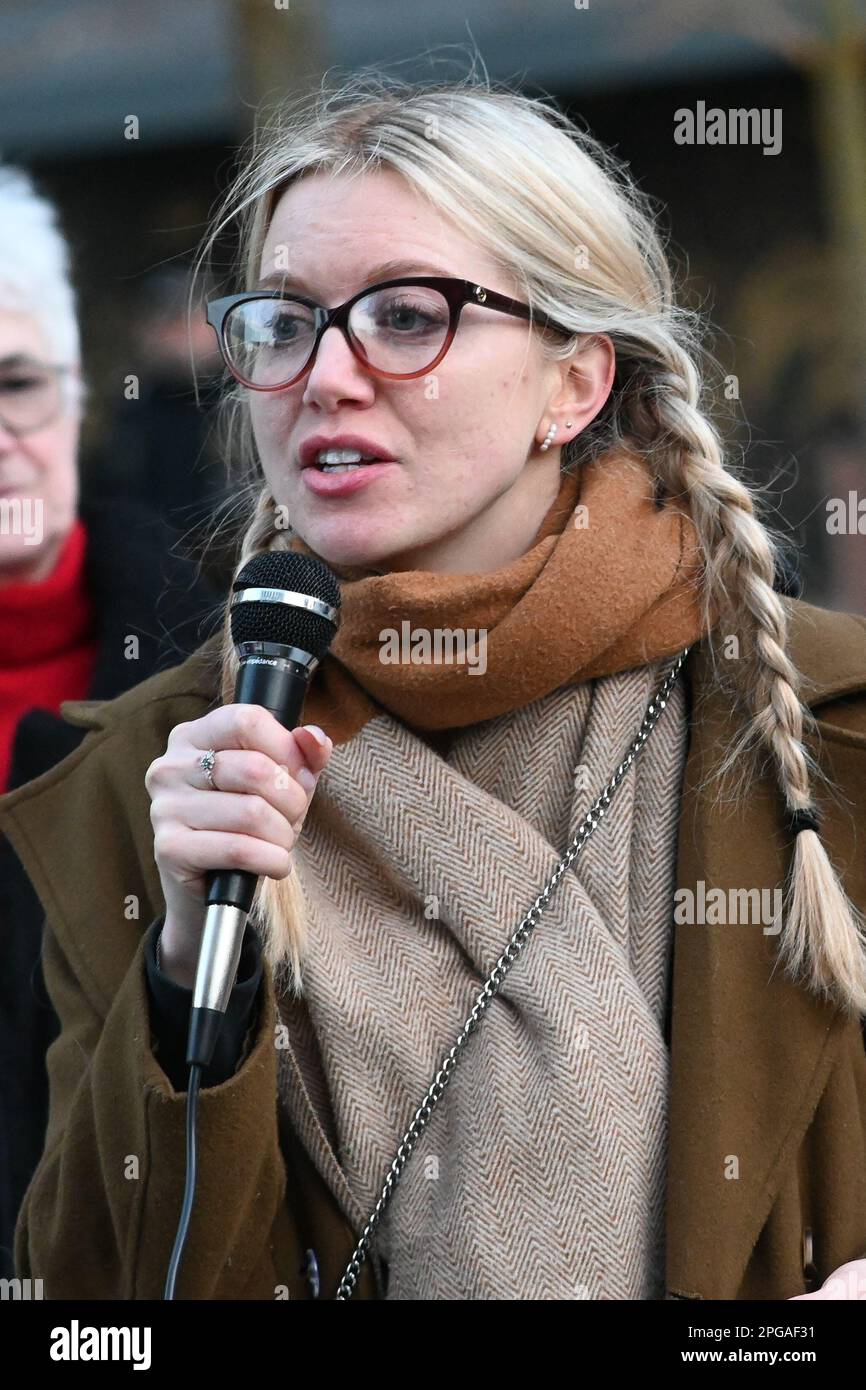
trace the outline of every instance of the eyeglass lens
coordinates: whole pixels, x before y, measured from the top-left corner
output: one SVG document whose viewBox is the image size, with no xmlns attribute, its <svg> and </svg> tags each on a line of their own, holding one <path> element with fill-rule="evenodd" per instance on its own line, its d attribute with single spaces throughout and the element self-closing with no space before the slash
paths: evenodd
<svg viewBox="0 0 866 1390">
<path fill-rule="evenodd" d="M 58 412 L 61 404 L 59 374 L 36 364 L 28 364 L 11 368 L 0 369 L 0 420 L 10 429 L 23 432 L 36 429 L 51 422 Z"/>
<path fill-rule="evenodd" d="M 371 366 L 386 372 L 410 375 L 421 371 L 436 359 L 447 337 L 451 314 L 446 298 L 436 289 L 409 285 L 376 290 L 356 302 L 349 315 L 349 332 Z M 235 306 L 226 319 L 225 338 L 233 367 L 245 380 L 259 387 L 274 387 L 291 381 L 305 366 L 315 340 L 316 322 L 313 308 L 289 299 L 260 299 Z"/>
</svg>

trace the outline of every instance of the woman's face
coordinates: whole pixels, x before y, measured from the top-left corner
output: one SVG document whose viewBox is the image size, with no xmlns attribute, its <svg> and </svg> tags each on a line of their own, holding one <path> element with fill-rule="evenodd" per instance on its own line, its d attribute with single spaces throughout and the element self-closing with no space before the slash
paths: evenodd
<svg viewBox="0 0 866 1390">
<path fill-rule="evenodd" d="M 35 389 L 35 371 L 54 360 L 38 323 L 29 315 L 0 309 L 0 586 L 18 582 L 36 582 L 49 576 L 76 517 L 78 496 L 77 453 L 81 410 L 64 405 L 66 397 L 61 395 L 61 409 L 37 429 L 18 435 L 4 421 L 4 408 L 18 417 L 22 393 Z M 46 384 L 39 395 L 46 407 L 53 403 L 53 386 Z"/>
<path fill-rule="evenodd" d="M 326 331 L 309 374 L 287 390 L 248 393 L 254 433 L 265 477 L 277 505 L 285 505 L 288 522 L 314 551 L 331 563 L 387 571 L 403 568 L 475 573 L 500 567 L 527 550 L 559 488 L 560 445 L 575 436 L 599 412 L 613 384 L 614 348 L 607 337 L 586 338 L 566 363 L 545 363 L 526 321 L 468 303 L 448 353 L 431 374 L 404 381 L 377 378 L 356 360 L 339 329 Z M 285 285 L 330 308 L 371 284 L 403 274 L 454 275 L 522 300 L 519 287 L 452 224 L 439 215 L 392 170 L 360 176 L 308 175 L 288 188 L 277 203 L 263 249 L 260 277 L 279 275 Z M 300 466 L 299 447 L 315 433 L 331 438 L 344 433 L 359 434 L 396 462 L 344 497 L 316 495 Z M 538 449 L 552 420 L 558 423 L 555 446 L 543 453 Z"/>
</svg>

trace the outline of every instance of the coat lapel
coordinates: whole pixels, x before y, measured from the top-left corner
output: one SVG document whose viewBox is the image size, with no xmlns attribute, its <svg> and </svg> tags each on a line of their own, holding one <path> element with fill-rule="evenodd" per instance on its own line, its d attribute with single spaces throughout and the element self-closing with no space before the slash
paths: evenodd
<svg viewBox="0 0 866 1390">
<path fill-rule="evenodd" d="M 824 1090 L 845 1025 L 845 1016 L 773 972 L 779 936 L 765 933 L 763 924 L 716 925 L 697 919 L 674 928 L 669 1160 L 667 1210 L 667 1293 L 691 1298 L 733 1299 L 741 1285 L 749 1257 Z M 710 660 L 702 644 L 691 652 L 683 669 L 693 694 L 692 725 L 684 783 L 678 851 L 677 885 L 699 896 L 701 890 L 784 889 L 792 844 L 783 825 L 783 806 L 773 777 L 754 783 L 744 810 L 732 815 L 712 804 L 712 792 L 699 785 L 717 763 L 738 726 L 731 725 L 727 703 L 714 687 Z M 866 647 L 862 620 L 796 602 L 792 611 L 791 656 L 808 679 L 801 693 L 809 707 L 866 689 Z M 821 727 L 824 769 L 841 780 L 850 774 L 850 759 L 856 758 L 866 780 L 866 734 L 861 734 L 863 748 L 846 747 L 844 759 L 833 757 L 829 726 Z M 840 852 L 845 819 L 824 806 L 823 840 L 834 864 L 848 857 Z M 817 744 L 807 737 L 807 745 L 817 757 Z"/>
</svg>

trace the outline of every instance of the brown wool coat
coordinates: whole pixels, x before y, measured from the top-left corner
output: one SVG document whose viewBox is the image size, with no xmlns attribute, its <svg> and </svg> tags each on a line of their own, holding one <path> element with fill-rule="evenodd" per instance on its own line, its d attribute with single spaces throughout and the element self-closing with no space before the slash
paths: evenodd
<svg viewBox="0 0 866 1390">
<path fill-rule="evenodd" d="M 64 717 L 91 730 L 78 748 L 46 774 L 0 798 L 0 826 L 22 859 L 45 908 L 44 975 L 63 1029 L 48 1055 L 51 1100 L 47 1145 L 19 1216 L 15 1255 L 18 1275 L 43 1278 L 48 1298 L 160 1299 L 183 1191 L 185 1095 L 173 1091 L 151 1046 L 141 942 L 146 925 L 164 910 L 144 776 L 177 723 L 198 718 L 218 701 L 197 655 L 109 702 L 65 702 Z M 866 1052 L 862 1027 L 771 972 L 777 941 L 755 924 L 675 927 L 667 1229 L 667 1296 L 708 1299 L 785 1299 L 814 1287 L 845 1262 L 866 1255 Z M 267 1003 L 250 1051 L 232 1079 L 201 1094 L 198 1196 L 177 1295 L 184 1299 L 273 1299 L 284 1285 L 293 1300 L 312 1296 L 302 1269 L 307 1248 L 317 1252 L 322 1297 L 332 1298 L 358 1235 L 346 1215 L 337 1160 L 327 1136 L 321 1085 L 307 1046 L 303 1002 L 294 1006 L 291 1057 L 300 1087 L 321 1129 L 315 1155 L 308 1155 L 277 1111 L 274 982 L 266 969 Z M 819 795 L 825 845 L 858 909 L 866 912 L 866 619 L 786 599 L 792 614 L 792 657 L 807 678 L 802 696 L 820 719 L 820 739 L 808 744 L 843 794 L 832 800 Z M 732 730 L 727 704 L 713 686 L 704 644 L 695 645 L 682 669 L 693 712 L 679 831 L 677 881 L 679 887 L 769 890 L 783 885 L 792 844 L 784 829 L 784 807 L 772 778 L 755 784 L 745 812 L 723 816 L 696 788 Z M 356 1297 L 382 1296 L 378 1270 L 367 1260 Z M 804 1275 L 803 1236 L 811 1230 L 816 1278 Z M 132 894 L 138 899 L 138 918 L 126 917 Z"/>
</svg>

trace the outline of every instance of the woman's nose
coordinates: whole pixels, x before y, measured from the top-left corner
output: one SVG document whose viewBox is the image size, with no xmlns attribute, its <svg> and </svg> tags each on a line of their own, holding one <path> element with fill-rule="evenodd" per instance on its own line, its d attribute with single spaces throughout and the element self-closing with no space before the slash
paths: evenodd
<svg viewBox="0 0 866 1390">
<path fill-rule="evenodd" d="M 372 376 L 355 357 L 343 332 L 334 326 L 325 331 L 320 340 L 315 359 L 308 374 L 304 394 L 304 403 L 317 398 L 321 400 L 354 397 L 368 400 L 374 392 L 374 381 Z"/>
</svg>

